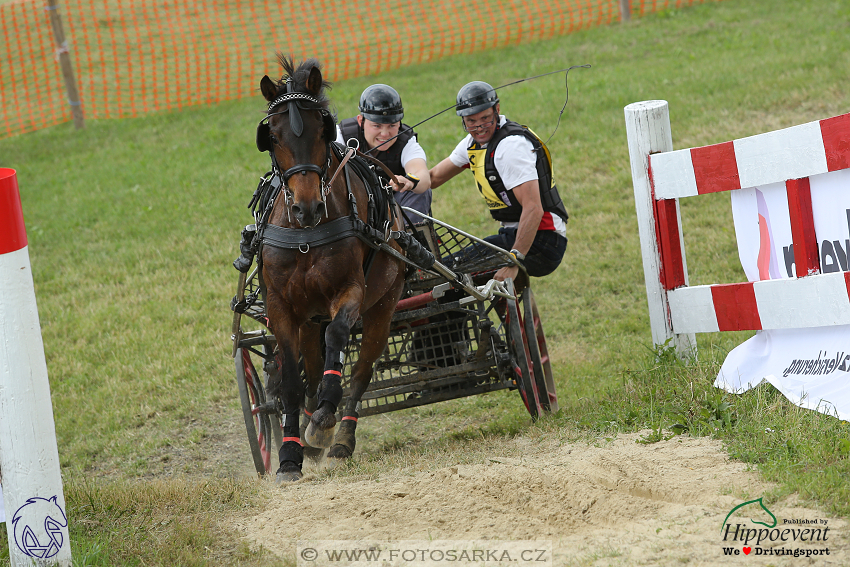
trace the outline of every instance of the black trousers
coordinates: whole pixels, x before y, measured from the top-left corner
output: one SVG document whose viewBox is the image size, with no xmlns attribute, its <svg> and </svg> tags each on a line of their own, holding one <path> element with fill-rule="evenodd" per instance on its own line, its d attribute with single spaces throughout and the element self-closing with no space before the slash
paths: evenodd
<svg viewBox="0 0 850 567">
<path fill-rule="evenodd" d="M 551 230 L 537 231 L 537 233 L 530 249 L 523 263 L 530 276 L 539 277 L 545 276 L 551 273 L 560 265 L 567 247 L 567 238 Z M 517 229 L 501 227 L 498 234 L 483 238 L 488 242 L 506 250 L 511 250 L 514 246 L 516 238 Z"/>
</svg>

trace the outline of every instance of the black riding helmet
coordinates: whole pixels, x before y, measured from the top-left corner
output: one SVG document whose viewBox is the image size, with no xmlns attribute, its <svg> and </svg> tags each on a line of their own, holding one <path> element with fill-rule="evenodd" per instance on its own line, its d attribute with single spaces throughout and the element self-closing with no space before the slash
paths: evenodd
<svg viewBox="0 0 850 567">
<path fill-rule="evenodd" d="M 365 89 L 360 98 L 359 109 L 362 116 L 370 121 L 382 124 L 392 124 L 398 122 L 403 118 L 404 114 L 401 98 L 397 91 L 388 85 L 382 84 L 375 84 Z"/>
<path fill-rule="evenodd" d="M 488 83 L 481 81 L 473 81 L 463 86 L 457 94 L 456 115 L 463 117 L 473 115 L 492 107 L 499 103 L 499 99 L 493 87 Z"/>
</svg>

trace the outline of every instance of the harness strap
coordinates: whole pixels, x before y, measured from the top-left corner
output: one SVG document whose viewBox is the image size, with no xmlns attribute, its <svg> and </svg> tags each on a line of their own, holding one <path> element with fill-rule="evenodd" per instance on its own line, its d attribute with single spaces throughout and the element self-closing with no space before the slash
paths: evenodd
<svg viewBox="0 0 850 567">
<path fill-rule="evenodd" d="M 346 152 L 344 157 L 339 164 L 334 174 L 328 183 L 328 186 L 331 187 L 336 178 L 343 169 L 349 160 L 355 153 L 354 148 L 352 148 Z"/>
<path fill-rule="evenodd" d="M 370 248 L 365 259 L 363 268 L 364 272 L 364 281 L 368 281 L 371 270 L 376 254 L 377 247 L 374 245 L 378 243 L 366 243 L 369 244 Z M 356 216 L 356 200 L 353 199 L 353 195 L 350 188 L 349 170 L 346 167 L 345 174 L 346 189 L 352 197 L 353 204 L 352 209 L 352 217 Z M 363 226 L 360 228 L 368 228 L 373 231 L 374 231 L 372 224 L 374 220 L 372 213 L 374 206 L 370 206 L 368 209 L 369 222 L 365 224 L 358 220 Z M 368 184 L 367 185 L 367 193 L 369 193 Z"/>
<path fill-rule="evenodd" d="M 320 167 L 314 164 L 298 164 L 286 170 L 283 174 L 284 182 L 288 182 L 289 179 L 294 175 L 299 172 L 314 172 L 318 174 L 322 179 L 325 174 L 324 170 Z"/>
<path fill-rule="evenodd" d="M 419 243 L 415 238 L 403 231 L 391 231 L 391 237 L 407 252 L 407 257 L 401 254 L 384 242 L 382 234 L 359 219 L 346 216 L 331 221 L 310 230 L 285 228 L 274 225 L 266 225 L 262 244 L 284 249 L 296 249 L 303 250 L 307 247 L 318 246 L 350 237 L 357 237 L 373 249 L 370 254 L 380 250 L 419 269 L 430 270 L 436 261 L 433 254 Z"/>
<path fill-rule="evenodd" d="M 264 244 L 283 249 L 302 249 L 306 246 L 312 247 L 327 244 L 352 236 L 360 236 L 362 232 L 357 221 L 348 216 L 327 222 L 309 230 L 285 228 L 270 224 L 266 226 L 263 235 Z"/>
</svg>

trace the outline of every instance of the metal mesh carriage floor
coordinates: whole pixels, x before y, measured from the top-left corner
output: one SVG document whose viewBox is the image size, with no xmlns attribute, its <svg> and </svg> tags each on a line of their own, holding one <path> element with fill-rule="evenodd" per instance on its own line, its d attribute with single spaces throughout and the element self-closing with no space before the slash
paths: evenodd
<svg viewBox="0 0 850 567">
<path fill-rule="evenodd" d="M 373 375 L 368 389 L 361 399 L 360 416 L 367 416 L 407 408 L 503 389 L 515 387 L 510 370 L 510 359 L 499 326 L 491 321 L 492 307 L 479 302 L 460 307 L 458 300 L 445 303 L 436 303 L 411 313 L 412 317 L 401 317 L 393 325 L 385 351 L 375 364 Z M 349 378 L 359 350 L 360 338 L 359 326 L 354 329 L 347 353 L 343 375 Z M 343 384 L 347 391 L 347 379 Z"/>
</svg>

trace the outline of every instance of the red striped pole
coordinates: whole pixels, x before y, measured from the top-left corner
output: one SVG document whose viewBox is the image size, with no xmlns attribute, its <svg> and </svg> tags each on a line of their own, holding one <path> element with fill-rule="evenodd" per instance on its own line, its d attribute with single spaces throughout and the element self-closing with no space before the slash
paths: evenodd
<svg viewBox="0 0 850 567">
<path fill-rule="evenodd" d="M 70 542 L 48 378 L 27 244 L 27 240 L 15 169 L 0 168 L 0 466 L 4 491 L 3 496 L 11 563 L 12 567 L 38 565 L 71 566 Z"/>
<path fill-rule="evenodd" d="M 674 347 L 680 357 L 696 356 L 697 349 L 694 333 L 677 333 L 670 318 L 669 295 L 676 287 L 688 285 L 687 272 L 678 200 L 674 198 L 663 201 L 657 201 L 650 160 L 651 154 L 661 155 L 672 150 L 672 137 L 670 125 L 668 103 L 660 99 L 630 104 L 624 108 L 628 143 L 649 311 L 653 345 Z"/>
</svg>

